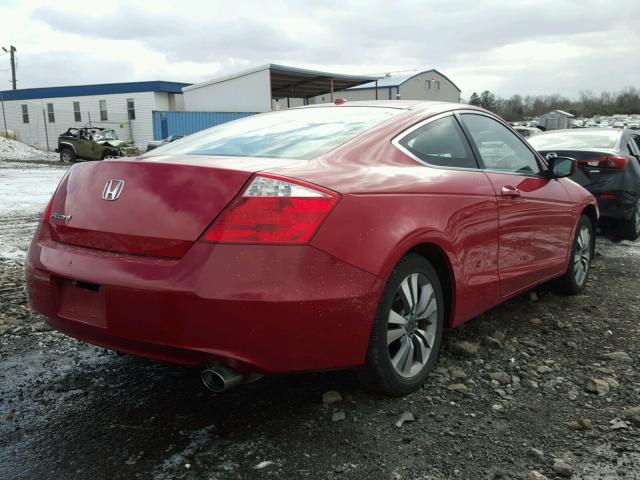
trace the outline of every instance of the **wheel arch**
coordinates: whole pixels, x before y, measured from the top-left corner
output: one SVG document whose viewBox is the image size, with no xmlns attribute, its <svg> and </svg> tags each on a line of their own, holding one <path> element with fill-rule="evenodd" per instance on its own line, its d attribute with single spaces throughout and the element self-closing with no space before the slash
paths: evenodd
<svg viewBox="0 0 640 480">
<path fill-rule="evenodd" d="M 59 142 L 59 147 L 61 150 L 66 148 L 72 150 L 77 156 L 77 152 L 74 144 L 69 142 Z"/>
</svg>

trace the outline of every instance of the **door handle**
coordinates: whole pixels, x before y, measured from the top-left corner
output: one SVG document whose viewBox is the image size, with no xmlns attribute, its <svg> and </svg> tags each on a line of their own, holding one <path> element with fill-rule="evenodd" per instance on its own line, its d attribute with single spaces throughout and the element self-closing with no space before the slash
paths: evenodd
<svg viewBox="0 0 640 480">
<path fill-rule="evenodd" d="M 501 196 L 506 197 L 519 197 L 520 193 L 518 189 L 512 186 L 508 185 L 501 187 Z"/>
</svg>

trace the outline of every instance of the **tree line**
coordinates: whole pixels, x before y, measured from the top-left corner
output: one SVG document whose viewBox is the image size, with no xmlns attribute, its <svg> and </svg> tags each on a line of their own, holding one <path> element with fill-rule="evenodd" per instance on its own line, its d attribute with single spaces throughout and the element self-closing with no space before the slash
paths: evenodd
<svg viewBox="0 0 640 480">
<path fill-rule="evenodd" d="M 517 121 L 534 117 L 558 109 L 566 111 L 578 117 L 585 117 L 589 118 L 595 115 L 634 114 L 640 114 L 640 90 L 634 87 L 627 87 L 617 92 L 603 92 L 597 95 L 590 91 L 581 91 L 576 99 L 571 99 L 559 94 L 531 96 L 514 95 L 509 98 L 502 98 L 487 90 L 480 93 L 474 92 L 468 100 L 468 104 L 480 106 L 496 113 L 509 121 Z"/>
</svg>

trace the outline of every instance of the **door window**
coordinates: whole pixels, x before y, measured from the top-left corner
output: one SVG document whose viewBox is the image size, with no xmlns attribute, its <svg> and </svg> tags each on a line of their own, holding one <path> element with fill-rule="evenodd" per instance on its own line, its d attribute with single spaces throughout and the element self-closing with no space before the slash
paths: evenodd
<svg viewBox="0 0 640 480">
<path fill-rule="evenodd" d="M 461 114 L 463 120 L 479 152 L 485 168 L 489 170 L 527 175 L 536 175 L 540 173 L 540 168 L 535 155 L 523 142 L 521 138 L 496 120 L 483 115 L 471 114 Z"/>
<path fill-rule="evenodd" d="M 413 131 L 399 141 L 402 146 L 422 161 L 431 165 L 446 167 L 469 168 L 477 168 L 477 163 L 457 121 L 452 115 L 429 123 Z"/>
</svg>

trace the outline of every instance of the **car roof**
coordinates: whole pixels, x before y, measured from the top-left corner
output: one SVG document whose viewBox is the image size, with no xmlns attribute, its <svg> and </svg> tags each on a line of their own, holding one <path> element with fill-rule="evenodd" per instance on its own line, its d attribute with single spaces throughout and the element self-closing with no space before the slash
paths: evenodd
<svg viewBox="0 0 640 480">
<path fill-rule="evenodd" d="M 436 110 L 445 111 L 455 109 L 468 108 L 477 108 L 475 107 L 459 103 L 449 102 L 410 100 L 374 100 L 352 101 L 345 100 L 344 102 L 338 104 L 332 103 L 325 103 L 310 105 L 302 107 L 295 107 L 296 109 L 311 108 L 328 108 L 355 107 L 374 107 L 391 108 L 407 110 Z"/>
</svg>

